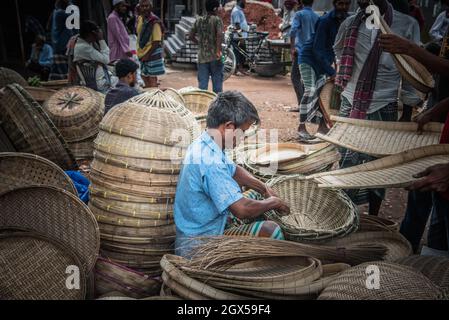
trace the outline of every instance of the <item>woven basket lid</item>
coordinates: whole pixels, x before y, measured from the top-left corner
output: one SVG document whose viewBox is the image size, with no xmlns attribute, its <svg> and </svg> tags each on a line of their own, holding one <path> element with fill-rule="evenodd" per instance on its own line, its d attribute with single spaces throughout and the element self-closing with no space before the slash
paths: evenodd
<svg viewBox="0 0 449 320">
<path fill-rule="evenodd" d="M 76 254 L 69 248 L 46 237 L 30 232 L 24 233 L 16 233 L 5 235 L 0 235 L 0 265 L 2 266 L 0 276 L 0 295 L 2 299 L 25 300 L 81 300 L 85 299 L 86 291 L 86 275 Z M 66 271 L 69 266 L 77 267 L 79 276 L 79 289 L 69 289 L 66 282 L 69 275 Z"/>
<path fill-rule="evenodd" d="M 67 142 L 71 142 L 82 141 L 97 134 L 99 129 L 98 127 L 100 122 L 103 117 L 105 108 L 104 101 L 104 95 L 86 87 L 75 86 L 62 89 L 58 91 L 47 100 L 43 107 L 60 132 L 61 132 Z"/>
<path fill-rule="evenodd" d="M 319 297 L 320 300 L 417 300 L 434 300 L 442 298 L 442 291 L 423 275 L 409 267 L 389 262 L 376 262 L 365 263 L 347 270 L 342 273 L 332 282 L 325 289 Z M 378 267 L 379 275 L 379 289 L 371 289 L 367 288 L 367 278 L 373 271 L 367 267 L 374 268 Z"/>
<path fill-rule="evenodd" d="M 83 267 L 87 274 L 94 266 L 98 254 L 100 237 L 98 225 L 92 213 L 86 205 L 77 197 L 67 191 L 53 187 L 47 186 L 33 186 L 9 191 L 0 195 L 0 206 L 2 209 L 0 213 L 0 227 L 15 227 L 29 229 L 45 235 L 63 244 L 71 249 L 80 259 Z"/>
<path fill-rule="evenodd" d="M 0 153 L 0 194 L 8 190 L 11 190 L 32 185 L 48 185 L 60 188 L 70 192 L 77 196 L 77 192 L 71 180 L 64 171 L 55 164 L 48 160 L 39 156 L 23 153 Z"/>
<path fill-rule="evenodd" d="M 207 116 L 210 104 L 215 99 L 217 95 L 213 92 L 208 91 L 204 90 L 192 90 L 182 94 L 183 98 L 185 102 L 185 106 L 194 114 L 198 117 L 203 117 Z"/>
<path fill-rule="evenodd" d="M 176 145 L 182 147 L 188 146 L 191 142 L 190 128 L 184 119 L 176 113 L 169 110 L 148 107 L 144 105 L 135 103 L 124 103 L 117 106 L 108 112 L 100 124 L 100 130 L 122 136 L 129 137 L 143 141 L 151 142 L 171 146 Z"/>
<path fill-rule="evenodd" d="M 449 260 L 447 257 L 431 256 L 426 256 L 415 255 L 403 258 L 396 260 L 396 263 L 412 267 L 414 269 L 419 271 L 428 278 L 436 285 L 449 292 Z"/>
<path fill-rule="evenodd" d="M 12 84 L 16 83 L 21 86 L 28 86 L 27 82 L 20 74 L 13 70 L 8 68 L 0 67 L 0 89 L 10 84 Z"/>
<path fill-rule="evenodd" d="M 358 210 L 346 194 L 338 190 L 319 189 L 317 184 L 310 180 L 306 180 L 300 176 L 283 176 L 269 181 L 268 185 L 290 206 L 291 214 L 283 217 L 273 211 L 267 213 L 267 217 L 279 223 L 281 227 L 288 235 L 294 239 L 311 240 L 322 240 L 347 235 L 356 229 L 358 225 Z"/>
<path fill-rule="evenodd" d="M 39 155 L 52 161 L 64 169 L 76 169 L 76 164 L 72 154 L 71 154 L 65 141 L 54 125 L 40 106 L 24 89 L 14 83 L 5 87 L 3 96 L 0 100 L 0 120 L 2 128 L 7 135 L 17 151 L 31 153 Z"/>
<path fill-rule="evenodd" d="M 15 152 L 16 150 L 13 145 L 9 138 L 1 126 L 0 127 L 0 152 Z"/>
<path fill-rule="evenodd" d="M 192 91 L 195 91 L 202 90 L 197 87 L 189 86 L 182 88 L 177 91 L 182 95 L 184 94 Z"/>
<path fill-rule="evenodd" d="M 117 291 L 128 296 L 138 299 L 155 295 L 159 293 L 161 288 L 161 281 L 149 278 L 149 277 L 142 273 L 126 267 L 107 259 L 102 258 L 100 257 L 97 261 L 95 268 L 96 288 L 96 294 L 101 295 L 113 291 Z"/>
<path fill-rule="evenodd" d="M 168 88 L 164 90 L 164 92 L 165 94 L 170 96 L 171 97 L 175 100 L 184 105 L 185 105 L 185 102 L 182 95 L 178 92 L 178 90 L 172 88 Z"/>
</svg>

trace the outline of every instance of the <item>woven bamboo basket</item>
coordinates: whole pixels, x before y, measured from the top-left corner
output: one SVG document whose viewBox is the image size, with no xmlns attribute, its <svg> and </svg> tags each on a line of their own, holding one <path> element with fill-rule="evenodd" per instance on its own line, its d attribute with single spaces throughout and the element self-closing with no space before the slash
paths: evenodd
<svg viewBox="0 0 449 320">
<path fill-rule="evenodd" d="M 410 244 L 407 239 L 402 236 L 399 232 L 393 232 L 389 230 L 387 231 L 359 231 L 351 234 L 343 238 L 335 239 L 325 244 L 328 245 L 336 246 L 357 245 L 362 245 L 373 244 L 382 245 L 387 248 L 387 252 L 382 260 L 388 261 L 392 262 L 402 258 L 410 256 L 412 253 L 412 249 Z"/>
<path fill-rule="evenodd" d="M 169 277 L 166 272 L 162 272 L 162 277 L 164 284 L 170 291 L 183 299 L 192 300 L 211 300 L 210 298 L 202 295 L 194 291 L 187 287 L 180 284 Z"/>
<path fill-rule="evenodd" d="M 25 233 L 17 233 L 6 235 L 0 235 L 0 265 L 2 265 L 2 271 L 0 274 L 0 295 L 2 299 L 11 300 L 81 300 L 85 299 L 86 293 L 86 274 L 82 267 L 79 273 L 79 290 L 73 290 L 69 289 L 66 284 L 67 276 L 66 270 L 68 266 L 76 266 L 81 267 L 81 261 L 74 252 L 69 248 L 44 236 L 35 233 L 27 232 Z"/>
<path fill-rule="evenodd" d="M 48 186 L 33 186 L 9 191 L 0 195 L 0 206 L 2 209 L 0 213 L 0 227 L 19 228 L 29 229 L 42 234 L 59 242 L 71 249 L 80 259 L 84 270 L 88 273 L 93 267 L 97 258 L 99 249 L 100 238 L 98 225 L 92 213 L 89 209 L 79 198 L 64 190 Z"/>
<path fill-rule="evenodd" d="M 356 207 L 343 191 L 319 189 L 317 184 L 311 181 L 306 180 L 299 176 L 286 176 L 273 179 L 268 182 L 268 185 L 290 206 L 291 214 L 283 217 L 273 211 L 266 214 L 267 218 L 279 223 L 286 237 L 291 240 L 298 241 L 319 241 L 347 235 L 357 229 L 358 225 L 358 212 Z"/>
<path fill-rule="evenodd" d="M 33 98 L 35 100 L 40 103 L 43 103 L 48 100 L 51 96 L 57 92 L 56 90 L 52 89 L 45 88 L 39 87 L 24 86 L 24 88 Z"/>
<path fill-rule="evenodd" d="M 0 152 L 15 152 L 16 150 L 13 145 L 9 138 L 0 125 Z"/>
<path fill-rule="evenodd" d="M 376 216 L 373 216 L 365 214 L 361 214 L 360 217 L 360 225 L 358 231 L 388 231 L 397 232 L 399 229 L 399 223 L 396 222 L 388 219 Z"/>
<path fill-rule="evenodd" d="M 353 119 L 334 116 L 330 118 L 336 122 L 327 135 L 317 133 L 316 137 L 331 143 L 348 149 L 377 157 L 381 157 L 395 154 L 415 148 L 439 144 L 439 140 L 442 132 L 443 125 L 439 123 L 430 123 L 425 126 L 423 134 L 419 135 L 417 131 L 418 123 L 392 122 L 376 121 Z"/>
<path fill-rule="evenodd" d="M 178 90 L 171 88 L 166 88 L 163 92 L 167 95 L 174 99 L 175 100 L 183 105 L 185 105 L 185 101 L 183 97 L 178 91 Z"/>
<path fill-rule="evenodd" d="M 334 81 L 332 80 L 328 80 L 322 88 L 320 94 L 319 98 L 319 102 L 322 108 L 330 115 L 336 115 L 338 114 L 338 110 L 332 109 L 332 101 L 334 92 Z"/>
<path fill-rule="evenodd" d="M 36 154 L 53 161 L 64 169 L 76 169 L 76 164 L 73 156 L 69 151 L 66 143 L 57 129 L 42 109 L 22 87 L 15 85 L 9 85 L 4 88 L 4 93 L 0 102 L 0 120 L 2 128 L 17 151 Z"/>
<path fill-rule="evenodd" d="M 46 159 L 36 155 L 21 153 L 0 153 L 0 194 L 13 189 L 34 185 L 48 185 L 60 188 L 77 195 L 77 192 L 71 180 L 62 169 L 57 166 L 57 165 Z"/>
<path fill-rule="evenodd" d="M 20 74 L 13 70 L 8 68 L 0 67 L 0 89 L 10 84 L 14 84 L 15 83 L 21 86 L 28 86 L 27 82 Z"/>
<path fill-rule="evenodd" d="M 123 202 L 132 203 L 130 205 L 131 209 L 135 202 L 136 205 L 149 204 L 160 204 L 169 205 L 174 203 L 174 196 L 166 195 L 160 196 L 159 192 L 149 196 L 138 196 L 124 193 L 119 191 L 115 191 L 99 185 L 94 182 L 93 181 L 89 187 L 90 194 L 96 198 L 107 201 L 111 207 L 120 206 Z M 124 209 L 123 214 L 127 213 Z M 118 204 L 114 202 L 118 200 Z M 145 210 L 142 211 L 145 212 Z"/>
<path fill-rule="evenodd" d="M 77 142 L 85 140 L 94 136 L 99 132 L 99 124 L 103 117 L 105 108 L 104 101 L 104 95 L 86 87 L 74 86 L 62 89 L 57 92 L 47 100 L 43 107 L 60 132 L 61 132 L 67 142 Z"/>
<path fill-rule="evenodd" d="M 146 275 L 126 267 L 103 258 L 98 258 L 95 268 L 95 275 L 96 283 L 95 281 L 96 293 L 98 295 L 103 295 L 112 291 L 117 291 L 127 296 L 138 299 L 158 294 L 160 292 L 161 282 L 150 278 Z"/>
<path fill-rule="evenodd" d="M 400 73 L 405 80 L 410 83 L 413 87 L 421 92 L 425 93 L 429 93 L 435 86 L 435 82 L 432 74 L 428 71 L 426 67 L 410 56 L 406 55 L 398 54 L 393 54 L 393 59 Z M 391 34 L 393 33 L 388 25 L 382 16 L 378 16 L 380 23 L 380 29 L 383 34 Z"/>
<path fill-rule="evenodd" d="M 327 286 L 318 298 L 320 300 L 436 300 L 442 298 L 442 291 L 427 278 L 420 273 L 408 267 L 393 263 L 381 262 L 369 262 L 346 270 Z M 377 267 L 380 273 L 379 276 L 380 282 L 379 288 L 375 290 L 371 289 L 367 286 L 367 268 L 372 268 Z"/>
<path fill-rule="evenodd" d="M 447 292 L 449 292 L 449 259 L 445 257 L 431 256 L 426 256 L 415 255 L 403 258 L 396 261 L 395 262 L 399 264 L 408 266 L 420 272 L 425 276 L 430 279 L 433 283 L 441 288 Z"/>
<path fill-rule="evenodd" d="M 431 146 L 423 147 L 407 151 L 394 155 L 349 168 L 328 172 L 313 175 L 307 178 L 313 179 L 318 183 L 320 188 L 340 188 L 349 189 L 372 188 L 400 188 L 407 187 L 417 180 L 414 175 L 434 165 L 447 163 L 449 159 L 449 145 L 437 145 Z"/>
<path fill-rule="evenodd" d="M 207 116 L 210 104 L 215 99 L 217 95 L 212 92 L 204 90 L 193 90 L 188 92 L 182 93 L 183 98 L 185 102 L 185 106 L 197 117 L 203 117 Z"/>
<path fill-rule="evenodd" d="M 95 173 L 96 175 L 112 180 L 120 182 L 127 183 L 135 185 L 148 186 L 177 186 L 178 175 L 172 174 L 162 174 L 137 171 L 132 170 L 132 169 L 116 167 L 116 166 L 104 163 L 95 159 L 94 159 L 91 165 L 91 173 Z"/>
<path fill-rule="evenodd" d="M 178 146 L 174 147 L 166 145 L 143 141 L 141 140 L 122 136 L 115 134 L 110 134 L 104 131 L 100 131 L 94 142 L 94 149 L 112 155 L 135 158 L 139 159 L 156 160 L 173 161 L 176 163 L 181 163 L 187 149 Z"/>
<path fill-rule="evenodd" d="M 161 226 L 153 227 L 143 227 L 137 228 L 135 227 L 117 226 L 100 222 L 99 223 L 100 232 L 115 235 L 127 237 L 145 237 L 143 238 L 151 237 L 155 238 L 160 236 L 162 237 L 175 235 L 176 232 L 174 224 L 165 225 Z"/>
<path fill-rule="evenodd" d="M 184 125 L 182 128 L 188 128 L 190 135 L 190 140 L 192 141 L 199 137 L 201 133 L 200 127 L 195 118 L 194 114 L 183 104 L 177 101 L 176 99 L 160 90 L 154 90 L 134 97 L 128 100 L 129 103 L 136 103 L 146 107 L 153 108 L 159 110 L 163 110 L 175 114 L 181 118 Z"/>
<path fill-rule="evenodd" d="M 102 232 L 101 235 L 101 239 L 105 241 L 113 241 L 117 243 L 127 244 L 144 245 L 149 244 L 158 246 L 161 244 L 167 244 L 172 245 L 175 240 L 175 235 L 160 236 L 154 237 L 136 237 L 122 236 L 111 234 L 106 233 Z"/>
<path fill-rule="evenodd" d="M 147 256 L 136 254 L 129 254 L 119 253 L 108 251 L 102 248 L 101 253 L 102 257 L 103 257 L 114 262 L 132 269 L 139 272 L 143 273 L 150 277 L 160 277 L 162 272 L 160 265 L 161 257 L 159 256 Z"/>
<path fill-rule="evenodd" d="M 119 156 L 113 155 L 98 150 L 94 152 L 95 158 L 100 161 L 104 163 L 113 165 L 120 168 L 124 168 L 132 170 L 141 172 L 145 172 L 165 174 L 179 174 L 181 167 L 181 162 L 178 163 L 167 160 L 142 159 L 136 158 Z"/>
<path fill-rule="evenodd" d="M 112 200 L 106 200 L 99 197 L 94 196 L 90 201 L 90 205 L 91 204 L 97 208 L 110 213 L 113 214 L 122 216 L 124 218 L 130 217 L 134 219 L 159 220 L 169 219 L 173 219 L 173 204 L 165 203 L 166 204 L 156 203 L 145 203 L 127 202 Z"/>
<path fill-rule="evenodd" d="M 166 253 L 170 253 L 174 252 L 174 245 L 172 242 L 168 243 L 148 244 L 123 244 L 112 241 L 102 240 L 102 245 L 105 250 L 112 252 L 122 253 L 137 254 L 147 256 L 158 256 L 162 257 Z"/>
<path fill-rule="evenodd" d="M 68 80 L 66 79 L 62 79 L 64 80 L 53 80 L 42 82 L 41 81 L 41 86 L 45 88 L 49 88 L 57 90 L 59 90 L 68 86 L 69 84 Z"/>
<path fill-rule="evenodd" d="M 83 141 L 68 143 L 68 146 L 71 152 L 72 153 L 76 160 L 83 160 L 88 159 L 88 160 L 93 158 L 94 148 L 94 139 L 96 138 L 91 138 Z"/>
</svg>

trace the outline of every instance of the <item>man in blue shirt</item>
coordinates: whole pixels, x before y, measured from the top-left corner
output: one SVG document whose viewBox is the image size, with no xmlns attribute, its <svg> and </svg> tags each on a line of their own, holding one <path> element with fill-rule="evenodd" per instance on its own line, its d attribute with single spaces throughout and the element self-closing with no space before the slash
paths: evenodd
<svg viewBox="0 0 449 320">
<path fill-rule="evenodd" d="M 27 69 L 34 73 L 37 73 L 42 81 L 47 81 L 49 76 L 50 70 L 53 63 L 53 50 L 50 45 L 45 43 L 45 36 L 41 35 L 37 35 L 35 42 L 32 46 L 31 56 L 27 63 Z"/>
<path fill-rule="evenodd" d="M 245 40 L 248 36 L 249 26 L 247 22 L 244 10 L 246 6 L 246 0 L 239 0 L 232 10 L 231 15 L 231 25 L 234 26 L 238 33 L 233 35 L 232 43 L 237 62 L 236 75 L 239 72 L 244 75 L 248 73 L 244 70 L 243 66 L 245 62 L 245 56 L 240 53 L 237 48 L 245 50 L 246 45 Z"/>
<path fill-rule="evenodd" d="M 231 214 L 239 219 L 254 219 L 262 216 L 264 212 L 274 209 L 288 214 L 289 209 L 283 201 L 276 197 L 273 191 L 241 167 L 233 163 L 224 153 L 225 149 L 234 148 L 245 132 L 251 125 L 260 121 L 256 108 L 240 92 L 228 91 L 218 95 L 211 105 L 208 113 L 207 122 L 208 129 L 190 146 L 185 157 L 178 182 L 174 207 L 174 217 L 177 231 L 176 242 L 176 255 L 188 256 L 190 248 L 195 244 L 191 242 L 191 237 L 212 236 L 223 235 L 230 222 Z M 284 239 L 278 225 L 270 221 L 260 221 L 253 224 L 253 227 L 243 228 L 244 233 L 233 231 L 233 235 L 253 235 Z M 255 200 L 244 197 L 241 190 L 242 185 L 252 189 L 263 195 L 266 200 Z"/>
</svg>

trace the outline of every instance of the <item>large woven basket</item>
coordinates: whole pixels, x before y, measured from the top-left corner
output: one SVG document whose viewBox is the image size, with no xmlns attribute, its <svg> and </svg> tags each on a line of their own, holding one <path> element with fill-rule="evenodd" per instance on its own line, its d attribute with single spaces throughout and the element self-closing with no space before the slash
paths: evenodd
<svg viewBox="0 0 449 320">
<path fill-rule="evenodd" d="M 179 93 L 178 90 L 171 88 L 166 88 L 164 91 L 165 94 L 171 97 L 175 100 L 183 105 L 185 105 L 185 101 L 182 95 L 182 94 Z"/>
<path fill-rule="evenodd" d="M 96 295 L 103 295 L 112 291 L 116 291 L 133 298 L 139 299 L 155 295 L 160 292 L 161 282 L 150 278 L 144 274 L 103 258 L 98 258 L 95 268 L 95 279 Z"/>
<path fill-rule="evenodd" d="M 14 84 L 15 83 L 21 86 L 28 86 L 28 84 L 26 80 L 19 74 L 15 71 L 11 69 L 0 67 L 0 89 L 10 84 Z"/>
<path fill-rule="evenodd" d="M 47 100 L 43 107 L 47 113 L 67 142 L 76 142 L 85 140 L 94 136 L 99 132 L 99 124 L 104 114 L 105 105 L 104 104 L 104 95 L 86 87 L 75 86 L 62 89 L 57 92 Z"/>
<path fill-rule="evenodd" d="M 442 132 L 443 125 L 439 123 L 430 123 L 425 126 L 423 134 L 419 135 L 417 131 L 418 123 L 391 122 L 363 120 L 346 118 L 334 116 L 330 118 L 336 122 L 327 135 L 317 133 L 317 137 L 321 139 L 345 148 L 377 157 L 387 156 L 420 147 L 439 144 L 439 140 Z"/>
<path fill-rule="evenodd" d="M 449 293 L 449 259 L 445 257 L 433 256 L 426 256 L 415 255 L 396 260 L 396 263 L 412 267 L 414 269 L 419 271 L 433 282 L 433 283 Z"/>
<path fill-rule="evenodd" d="M 202 117 L 207 116 L 210 104 L 214 100 L 217 95 L 212 92 L 204 90 L 194 90 L 187 92 L 181 94 L 185 102 L 185 106 L 194 114 L 198 117 Z"/>
<path fill-rule="evenodd" d="M 449 145 L 442 145 L 428 146 L 407 151 L 394 155 L 352 167 L 344 169 L 316 174 L 307 178 L 313 179 L 318 183 L 320 188 L 340 188 L 349 189 L 372 188 L 400 188 L 407 187 L 417 180 L 414 175 L 434 165 L 447 163 L 449 159 Z"/>
<path fill-rule="evenodd" d="M 91 138 L 86 140 L 77 142 L 68 143 L 68 146 L 71 152 L 77 161 L 78 160 L 89 160 L 93 158 L 94 148 L 94 138 Z"/>
<path fill-rule="evenodd" d="M 77 196 L 77 192 L 71 180 L 62 169 L 55 164 L 48 160 L 39 156 L 23 153 L 0 153 L 0 194 L 8 190 L 34 185 L 48 185 L 60 188 L 70 192 Z"/>
<path fill-rule="evenodd" d="M 398 264 L 385 262 L 369 262 L 349 269 L 345 271 L 326 287 L 319 297 L 320 300 L 436 300 L 442 298 L 442 291 L 423 275 L 409 267 L 403 266 Z M 370 289 L 367 285 L 370 273 L 375 279 L 374 270 L 378 270 L 378 274 L 379 286 L 374 289 Z M 376 285 L 375 280 L 372 285 Z"/>
<path fill-rule="evenodd" d="M 43 103 L 49 99 L 52 95 L 56 93 L 56 91 L 57 90 L 40 87 L 36 87 L 24 86 L 24 88 L 33 98 L 35 100 L 40 103 Z"/>
<path fill-rule="evenodd" d="M 361 214 L 360 217 L 360 225 L 358 231 L 391 231 L 395 232 L 399 230 L 399 223 L 382 217 L 374 216 L 365 214 Z"/>
<path fill-rule="evenodd" d="M 20 152 L 24 152 L 36 154 L 53 161 L 64 169 L 72 169 L 76 168 L 76 164 L 72 154 L 70 152 L 66 143 L 61 135 L 54 125 L 42 109 L 23 88 L 15 84 L 4 87 L 4 93 L 0 101 L 0 120 L 3 131 L 7 134 L 15 149 Z"/>
<path fill-rule="evenodd" d="M 13 233 L 0 235 L 0 265 L 2 266 L 0 274 L 0 295 L 2 299 L 13 300 L 81 300 L 85 299 L 86 291 L 86 274 L 77 255 L 69 248 L 48 238 L 38 234 L 29 232 L 22 233 L 17 232 Z M 79 283 L 73 283 L 78 286 L 74 289 L 67 287 L 67 283 L 68 275 L 67 271 L 69 266 L 73 266 L 70 272 L 77 272 Z"/>
<path fill-rule="evenodd" d="M 16 150 L 13 145 L 9 138 L 0 125 L 0 152 L 15 152 Z"/>
<path fill-rule="evenodd" d="M 83 267 L 87 274 L 94 266 L 98 254 L 100 238 L 98 225 L 92 213 L 89 209 L 79 198 L 64 190 L 48 186 L 35 186 L 33 187 L 22 188 L 7 192 L 0 195 L 0 227 L 28 229 L 42 234 L 70 248 L 80 259 Z"/>
<path fill-rule="evenodd" d="M 332 246 L 340 246 L 357 245 L 361 246 L 378 245 L 384 246 L 387 250 L 386 254 L 382 260 L 393 262 L 399 259 L 410 256 L 412 253 L 412 249 L 411 245 L 406 238 L 402 236 L 399 232 L 392 232 L 391 230 L 381 231 L 359 231 L 351 234 L 343 238 L 335 239 L 325 244 Z"/>
<path fill-rule="evenodd" d="M 291 240 L 298 241 L 320 241 L 347 235 L 357 229 L 358 225 L 358 212 L 356 207 L 343 191 L 319 189 L 317 184 L 311 181 L 303 179 L 301 176 L 285 176 L 270 180 L 267 184 L 290 206 L 291 214 L 287 216 L 281 216 L 277 213 L 273 211 L 266 213 L 266 217 L 279 223 L 286 237 Z"/>
</svg>

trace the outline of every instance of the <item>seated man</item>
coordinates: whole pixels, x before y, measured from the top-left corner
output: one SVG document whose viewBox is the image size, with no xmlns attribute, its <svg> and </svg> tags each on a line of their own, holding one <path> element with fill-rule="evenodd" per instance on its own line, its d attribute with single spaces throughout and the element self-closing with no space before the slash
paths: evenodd
<svg viewBox="0 0 449 320">
<path fill-rule="evenodd" d="M 32 49 L 30 58 L 26 65 L 28 70 L 39 75 L 40 79 L 43 81 L 47 81 L 49 76 L 50 70 L 53 63 L 53 50 L 50 45 L 45 43 L 45 37 L 41 35 L 37 35 L 35 42 L 32 46 Z"/>
<path fill-rule="evenodd" d="M 107 69 L 107 65 L 109 62 L 109 58 L 110 50 L 104 39 L 103 33 L 99 26 L 95 22 L 89 21 L 85 21 L 81 24 L 80 33 L 75 45 L 73 61 L 77 66 L 78 75 L 81 79 L 80 84 L 101 92 L 107 92 L 111 86 L 111 79 Z M 94 69 L 93 74 L 83 72 L 82 63 L 90 63 Z"/>
<path fill-rule="evenodd" d="M 139 91 L 135 88 L 137 80 L 137 70 L 139 67 L 136 63 L 131 60 L 127 59 L 122 59 L 118 61 L 115 67 L 116 71 L 116 76 L 120 79 L 116 86 L 107 93 L 105 100 L 105 114 L 112 108 L 116 105 L 120 104 L 133 97 L 139 94 Z"/>
<path fill-rule="evenodd" d="M 174 216 L 176 227 L 176 255 L 188 256 L 192 243 L 189 237 L 214 236 L 226 234 L 230 235 L 270 237 L 277 239 L 283 239 L 283 235 L 278 225 L 274 222 L 261 220 L 250 224 L 243 224 L 242 220 L 253 220 L 263 217 L 263 213 L 273 209 L 283 213 L 289 213 L 289 207 L 273 193 L 274 192 L 263 183 L 256 179 L 243 168 L 233 163 L 224 153 L 224 148 L 235 148 L 243 134 L 253 123 L 260 122 L 257 111 L 251 102 L 246 99 L 240 92 L 230 91 L 218 95 L 211 105 L 207 117 L 207 129 L 188 149 L 179 178 L 178 183 L 174 208 Z M 242 185 L 252 189 L 263 195 L 266 200 L 255 200 L 244 197 L 241 190 Z"/>
</svg>

